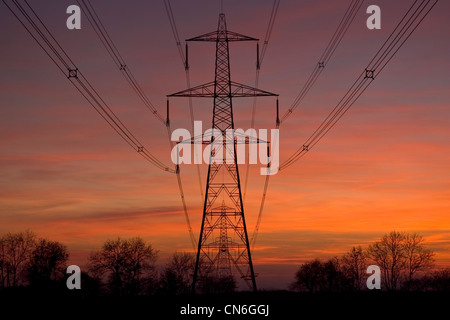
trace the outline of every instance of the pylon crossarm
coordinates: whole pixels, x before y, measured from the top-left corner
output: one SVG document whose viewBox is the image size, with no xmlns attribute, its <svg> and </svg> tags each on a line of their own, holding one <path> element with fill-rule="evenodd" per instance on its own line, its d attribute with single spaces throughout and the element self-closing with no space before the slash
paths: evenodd
<svg viewBox="0 0 450 320">
<path fill-rule="evenodd" d="M 214 97 L 214 82 L 210 82 L 205 84 L 190 88 L 187 89 L 179 92 L 168 95 L 168 97 Z"/>
<path fill-rule="evenodd" d="M 263 90 L 246 85 L 231 81 L 231 96 L 234 97 L 246 97 L 267 96 L 278 96 L 278 94 L 273 93 Z"/>
<path fill-rule="evenodd" d="M 259 39 L 251 37 L 234 32 L 227 30 L 225 32 L 221 32 L 215 31 L 211 32 L 198 36 L 188 39 L 185 40 L 188 41 L 199 41 L 212 42 L 216 42 L 219 37 L 225 37 L 229 42 L 232 41 L 258 41 Z"/>
<path fill-rule="evenodd" d="M 231 91 L 225 90 L 221 91 L 215 90 L 215 82 L 211 82 L 201 85 L 197 86 L 181 91 L 168 95 L 168 97 L 207 97 L 205 98 L 223 97 L 227 98 L 232 97 L 246 97 L 269 96 L 278 96 L 278 94 L 273 93 L 263 90 L 246 85 L 231 81 L 230 83 L 231 85 L 229 89 Z"/>
</svg>

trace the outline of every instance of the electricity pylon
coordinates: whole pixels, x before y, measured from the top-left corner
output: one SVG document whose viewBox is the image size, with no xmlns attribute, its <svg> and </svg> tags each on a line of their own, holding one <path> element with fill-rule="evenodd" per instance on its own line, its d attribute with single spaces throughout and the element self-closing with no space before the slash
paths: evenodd
<svg viewBox="0 0 450 320">
<path fill-rule="evenodd" d="M 278 96 L 272 93 L 231 81 L 229 51 L 229 43 L 236 41 L 259 41 L 257 39 L 233 32 L 227 30 L 225 15 L 221 13 L 219 19 L 217 31 L 210 32 L 185 41 L 203 41 L 216 42 L 215 80 L 211 82 L 169 95 L 168 97 L 209 97 L 214 98 L 212 126 L 213 131 L 217 129 L 224 138 L 218 143 L 212 134 L 209 142 L 211 146 L 210 160 L 214 158 L 216 148 L 212 145 L 220 143 L 224 154 L 224 158 L 233 160 L 220 163 L 209 161 L 203 214 L 192 286 L 192 291 L 195 292 L 200 266 L 204 267 L 219 278 L 233 277 L 233 265 L 237 271 L 240 277 L 245 280 L 250 290 L 257 290 L 246 224 L 245 220 L 236 150 L 237 139 L 234 134 L 230 135 L 226 130 L 234 128 L 232 98 L 241 97 L 270 96 Z M 250 137 L 244 143 L 258 143 L 258 138 Z M 195 143 L 199 137 L 194 137 L 190 143 Z M 222 200 L 221 206 L 215 203 L 218 199 Z M 200 137 L 200 142 L 206 138 Z M 186 69 L 188 65 L 186 60 Z"/>
</svg>

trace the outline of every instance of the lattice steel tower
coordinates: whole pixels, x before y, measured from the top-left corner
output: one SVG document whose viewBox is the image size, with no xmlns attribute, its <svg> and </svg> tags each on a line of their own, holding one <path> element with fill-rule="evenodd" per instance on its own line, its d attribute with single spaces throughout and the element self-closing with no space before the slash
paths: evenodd
<svg viewBox="0 0 450 320">
<path fill-rule="evenodd" d="M 233 270 L 237 271 L 240 277 L 244 279 L 250 289 L 256 291 L 256 284 L 245 220 L 236 150 L 237 139 L 235 135 L 227 134 L 227 129 L 234 129 L 232 97 L 278 96 L 275 94 L 231 81 L 230 73 L 229 42 L 236 41 L 257 41 L 257 39 L 232 32 L 227 30 L 225 15 L 221 13 L 219 19 L 217 31 L 210 32 L 185 41 L 207 41 L 216 43 L 215 80 L 208 83 L 169 95 L 168 97 L 209 97 L 214 98 L 212 126 L 213 130 L 219 130 L 224 139 L 218 143 L 211 134 L 208 144 L 220 143 L 223 151 L 223 159 L 232 159 L 223 163 L 209 162 L 202 220 L 192 287 L 194 293 L 200 270 L 198 269 L 205 267 L 214 272 L 218 278 L 233 276 Z M 259 142 L 257 138 L 250 137 L 245 143 Z M 204 142 L 205 137 L 194 137 L 189 143 L 194 143 L 197 138 Z M 210 159 L 215 156 L 213 147 L 211 147 Z"/>
</svg>

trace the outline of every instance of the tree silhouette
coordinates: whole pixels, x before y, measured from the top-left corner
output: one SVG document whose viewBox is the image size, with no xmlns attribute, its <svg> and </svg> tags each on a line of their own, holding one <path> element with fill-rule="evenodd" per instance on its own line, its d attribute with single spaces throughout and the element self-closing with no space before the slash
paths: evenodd
<svg viewBox="0 0 450 320">
<path fill-rule="evenodd" d="M 335 292 L 346 291 L 350 289 L 349 281 L 341 270 L 338 258 L 334 258 L 322 263 L 318 258 L 301 265 L 295 276 L 295 281 L 291 286 L 292 289 L 300 291 L 315 292 Z"/>
<path fill-rule="evenodd" d="M 195 266 L 195 257 L 193 254 L 185 253 L 179 253 L 175 252 L 172 256 L 170 260 L 163 269 L 160 275 L 160 286 L 163 293 L 176 295 L 179 294 L 186 294 L 190 292 L 191 284 Z"/>
<path fill-rule="evenodd" d="M 403 274 L 406 278 L 407 289 L 413 280 L 413 276 L 419 271 L 423 271 L 432 266 L 434 260 L 432 251 L 424 247 L 422 237 L 414 233 L 397 232 L 393 231 L 383 236 L 380 240 L 369 246 L 368 250 L 368 254 L 378 266 L 382 269 L 383 279 L 386 289 L 391 290 L 396 290 L 399 286 Z"/>
<path fill-rule="evenodd" d="M 25 267 L 35 244 L 35 234 L 28 230 L 24 232 L 14 233 L 8 233 L 0 238 L 0 285 L 2 288 L 7 287 L 15 287 L 24 284 L 25 280 L 23 276 Z"/>
<path fill-rule="evenodd" d="M 367 253 L 363 250 L 361 246 L 356 247 L 352 247 L 350 251 L 343 255 L 340 261 L 341 263 L 342 270 L 347 278 L 350 280 L 353 290 L 359 291 L 365 287 L 366 272 L 367 264 Z"/>
<path fill-rule="evenodd" d="M 406 257 L 403 248 L 405 235 L 402 233 L 394 231 L 383 236 L 380 240 L 369 246 L 368 253 L 370 256 L 381 269 L 383 276 L 383 282 L 388 290 L 396 290 L 399 283 L 402 270 L 404 270 L 406 265 Z"/>
<path fill-rule="evenodd" d="M 296 281 L 294 283 L 292 288 L 297 289 L 300 291 L 305 291 L 314 292 L 319 291 L 320 287 L 322 286 L 323 278 L 321 270 L 322 268 L 322 264 L 318 259 L 302 264 L 297 272 L 295 276 Z"/>
<path fill-rule="evenodd" d="M 40 239 L 35 245 L 30 257 L 27 267 L 26 273 L 31 286 L 38 287 L 50 287 L 51 283 L 61 279 L 65 276 L 66 265 L 69 255 L 66 246 L 62 245 L 61 243 L 44 239 Z"/>
<path fill-rule="evenodd" d="M 102 249 L 98 251 L 92 252 L 89 258 L 89 271 L 99 278 L 107 278 L 108 286 L 112 294 L 119 295 L 134 295 L 143 293 L 154 280 L 155 276 L 155 269 L 154 264 L 157 257 L 157 251 L 153 249 L 151 245 L 146 243 L 143 239 L 139 237 L 127 239 L 118 238 L 115 240 L 107 240 L 103 245 Z"/>
<path fill-rule="evenodd" d="M 434 255 L 433 251 L 424 247 L 423 244 L 424 238 L 416 233 L 409 234 L 409 233 L 405 235 L 405 240 L 404 248 L 406 259 L 407 284 L 407 288 L 409 291 L 414 275 L 418 272 L 423 271 L 432 267 L 434 261 L 433 257 Z"/>
</svg>

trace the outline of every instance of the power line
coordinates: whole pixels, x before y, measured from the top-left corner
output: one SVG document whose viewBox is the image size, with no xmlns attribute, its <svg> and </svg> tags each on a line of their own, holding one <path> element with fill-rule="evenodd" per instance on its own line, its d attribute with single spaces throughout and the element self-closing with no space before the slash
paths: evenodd
<svg viewBox="0 0 450 320">
<path fill-rule="evenodd" d="M 169 140 L 169 145 L 172 151 L 174 145 L 171 139 L 171 132 L 169 118 L 165 121 L 152 104 L 133 75 L 109 34 L 96 11 L 89 0 L 77 0 L 79 4 L 85 12 L 88 20 L 108 53 L 127 81 L 145 105 L 166 127 Z M 175 171 L 177 178 L 177 183 L 184 213 L 191 241 L 194 249 L 196 248 L 196 240 L 191 226 L 182 184 L 179 167 L 177 167 Z M 175 24 L 171 25 L 178 38 L 178 36 Z M 183 52 L 180 51 L 182 56 L 183 59 Z"/>
<path fill-rule="evenodd" d="M 4 3 L 26 30 L 44 51 L 58 68 L 69 80 L 95 110 L 113 129 L 122 139 L 150 163 L 164 171 L 174 173 L 175 171 L 156 158 L 134 135 L 122 121 L 116 115 L 75 64 L 69 56 L 26 0 L 24 1 L 32 15 L 16 0 L 12 1 L 17 10 L 15 10 L 8 4 L 6 0 L 3 0 Z"/>
<path fill-rule="evenodd" d="M 284 121 L 300 103 L 314 84 L 324 68 L 331 58 L 336 49 L 342 40 L 350 25 L 353 21 L 357 11 L 358 11 L 364 0 L 352 0 L 339 24 L 324 51 L 320 57 L 319 62 L 315 67 L 304 86 L 298 95 L 291 107 L 282 118 Z M 268 188 L 269 185 L 270 175 L 266 175 L 257 221 L 251 240 L 252 247 L 255 245 L 260 226 Z M 256 86 L 258 85 L 259 69 L 261 62 L 267 48 L 268 40 L 272 31 L 276 13 L 280 2 L 274 1 L 271 16 L 267 30 L 261 57 L 258 57 L 257 69 Z M 247 163 L 247 168 L 244 186 L 244 200 L 246 194 L 249 170 L 248 169 L 249 165 Z M 256 108 L 256 97 L 254 101 L 252 116 L 252 127 L 253 127 Z M 281 123 L 277 120 L 276 128 L 278 129 Z"/>
<path fill-rule="evenodd" d="M 298 94 L 291 106 L 281 118 L 281 124 L 285 121 L 301 103 L 316 81 L 330 60 L 348 30 L 364 0 L 352 0 L 328 44 L 320 57 L 318 62 L 311 73 L 306 82 Z"/>
<path fill-rule="evenodd" d="M 134 91 L 147 109 L 149 109 L 152 113 L 161 123 L 165 124 L 164 118 L 153 105 L 134 76 L 129 67 L 117 48 L 114 42 L 107 31 L 99 16 L 89 0 L 76 0 L 85 13 L 88 20 L 101 42 L 116 65 Z"/>
<path fill-rule="evenodd" d="M 272 7 L 271 13 L 265 35 L 262 49 L 260 54 L 259 49 L 259 44 L 258 42 L 257 62 L 256 66 L 255 85 L 254 87 L 257 88 L 259 87 L 259 81 L 260 71 L 261 65 L 264 59 L 265 55 L 269 42 L 272 32 L 277 14 L 280 3 L 280 0 L 274 0 Z M 249 162 L 247 162 L 246 167 L 244 182 L 243 195 L 243 201 L 245 202 L 248 185 L 249 167 Z M 254 128 L 255 124 L 256 113 L 257 101 L 256 95 L 253 100 L 252 113 L 250 128 Z"/>
<path fill-rule="evenodd" d="M 192 241 L 195 247 L 195 238 L 193 238 L 180 178 L 179 169 L 175 170 L 169 168 L 150 153 L 116 115 L 70 58 L 30 5 L 25 1 L 34 18 L 27 11 L 17 0 L 12 0 L 18 11 L 14 11 L 8 4 L 6 0 L 2 0 L 5 4 L 26 30 L 44 51 L 52 61 L 99 114 L 116 132 L 123 140 L 152 164 L 165 171 L 176 173 L 188 225 Z M 387 65 L 436 4 L 439 0 L 416 0 L 369 63 L 343 97 L 303 145 L 299 147 L 295 153 L 280 165 L 280 170 L 288 167 L 298 160 L 320 141 L 334 126 L 363 93 L 375 78 Z M 81 0 L 86 11 L 88 19 L 111 57 L 139 96 L 158 119 L 164 123 L 165 121 L 153 106 L 132 74 L 103 25 L 89 0 Z M 335 51 L 349 27 L 362 3 L 362 0 L 352 0 L 352 1 L 334 34 L 306 83 L 291 107 L 283 117 L 283 122 L 300 103 L 315 82 Z M 180 55 L 186 71 L 186 79 L 189 87 L 190 80 L 187 53 L 184 57 L 169 0 L 165 0 L 166 8 Z M 258 57 L 256 84 L 258 84 L 260 66 L 264 57 L 272 30 L 279 4 L 279 0 L 275 0 L 261 53 Z M 259 214 L 252 242 L 254 244 L 261 220 L 261 215 L 267 190 L 269 176 L 267 175 Z M 170 135 L 170 125 L 166 123 L 168 130 Z M 193 120 L 193 110 L 191 116 Z"/>
<path fill-rule="evenodd" d="M 181 60 L 185 71 L 185 76 L 188 89 L 191 87 L 189 67 L 188 56 L 188 48 L 186 43 L 186 55 L 184 54 L 179 35 L 173 12 L 170 0 L 164 0 L 165 9 L 170 23 L 172 32 L 179 54 Z M 200 165 L 196 164 L 196 169 L 200 192 L 201 200 L 203 204 L 204 196 L 202 186 L 202 182 L 200 169 Z M 188 101 L 190 117 L 191 121 L 191 128 L 194 132 L 194 114 L 192 97 L 188 97 Z M 195 159 L 194 163 L 199 163 L 198 159 Z M 198 157 L 197 153 L 194 153 L 194 157 Z"/>
<path fill-rule="evenodd" d="M 439 0 L 423 0 L 416 6 L 419 0 L 416 0 L 405 14 L 364 70 L 358 77 L 343 97 L 303 145 L 298 148 L 289 158 L 280 165 L 280 170 L 284 169 L 291 165 L 302 157 L 324 137 L 329 132 L 361 95 L 378 75 L 392 59 L 398 51 L 422 22 Z"/>
<path fill-rule="evenodd" d="M 169 0 L 164 0 L 164 4 L 171 28 L 173 36 L 175 40 L 179 55 L 185 71 L 185 75 L 187 87 L 190 88 L 191 86 L 189 69 L 187 45 L 186 43 L 186 56 L 184 53 L 182 48 L 180 39 L 172 8 Z M 177 177 L 180 193 L 181 198 L 183 202 L 183 207 L 186 221 L 191 241 L 195 250 L 197 246 L 197 242 L 193 233 L 185 200 L 184 195 L 182 184 L 181 175 L 181 171 L 178 165 L 177 170 Z M 196 164 L 196 168 L 197 178 L 199 186 L 201 203 L 204 204 L 204 196 L 202 186 L 202 182 L 200 169 L 200 165 Z M 194 115 L 192 97 L 188 98 L 189 111 L 191 122 L 191 128 L 194 132 Z M 195 151 L 194 158 L 198 156 Z M 197 159 L 195 159 L 195 163 L 198 163 Z"/>
<path fill-rule="evenodd" d="M 291 165 L 302 157 L 323 138 L 356 101 L 367 88 L 375 78 L 375 70 L 379 74 L 386 66 L 436 4 L 439 0 L 435 0 L 430 7 L 431 0 L 423 1 L 416 7 L 417 0 L 416 0 L 403 17 L 380 48 L 364 70 L 343 97 L 318 128 L 314 132 L 306 142 L 290 157 L 280 165 L 280 170 L 284 169 Z M 260 207 L 257 223 L 252 238 L 252 245 L 254 246 L 258 232 L 269 180 L 270 176 L 268 174 L 266 178 L 262 200 Z M 326 49 L 323 57 L 329 58 L 335 49 Z M 333 44 L 326 47 L 332 48 Z M 414 9 L 414 13 L 410 14 Z M 347 10 L 346 17 L 349 11 Z"/>
<path fill-rule="evenodd" d="M 257 66 L 259 70 L 261 66 L 264 59 L 267 48 L 272 32 L 277 14 L 280 3 L 280 0 L 274 0 L 268 25 L 264 39 L 263 46 L 260 53 L 258 61 L 259 62 Z"/>
<path fill-rule="evenodd" d="M 175 21 L 172 9 L 170 2 L 170 0 L 164 0 L 165 9 L 168 16 L 173 35 L 175 40 L 180 57 L 185 68 L 187 69 L 186 57 L 185 56 L 182 48 L 180 39 L 177 27 Z"/>
</svg>

